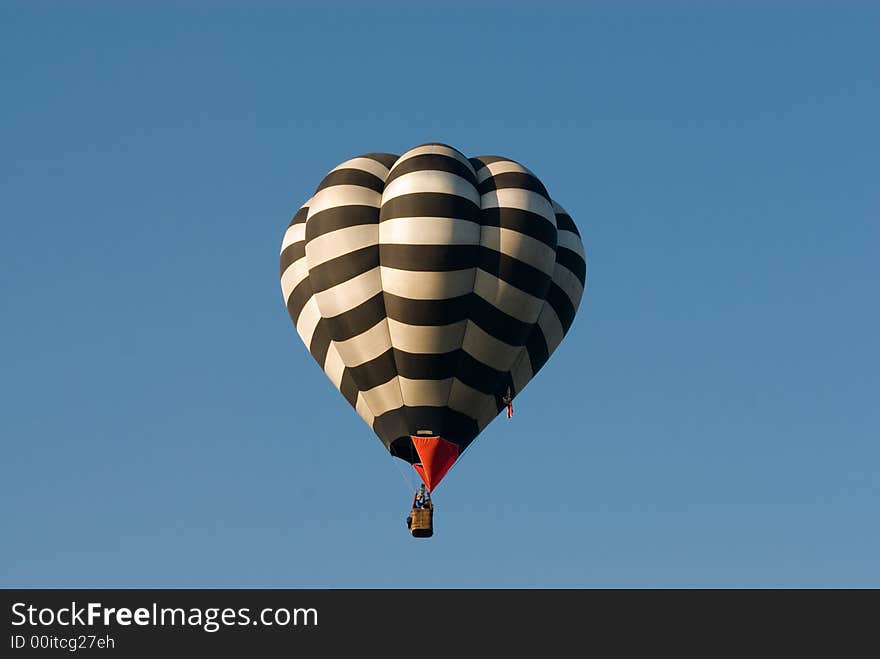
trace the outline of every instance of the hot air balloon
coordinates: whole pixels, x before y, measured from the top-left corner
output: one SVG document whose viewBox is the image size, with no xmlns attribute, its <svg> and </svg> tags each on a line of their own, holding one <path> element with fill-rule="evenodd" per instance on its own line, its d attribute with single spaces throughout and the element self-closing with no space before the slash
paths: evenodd
<svg viewBox="0 0 880 659">
<path fill-rule="evenodd" d="M 512 411 L 512 401 L 545 364 L 572 325 L 584 289 L 586 265 L 583 245 L 574 222 L 531 171 L 511 159 L 495 156 L 468 158 L 451 146 L 429 142 L 399 155 L 372 152 L 346 161 L 331 170 L 295 214 L 284 235 L 280 255 L 280 278 L 284 301 L 299 336 L 324 372 L 393 456 L 412 465 L 430 493 L 479 434 L 502 410 Z M 410 524 L 413 535 L 430 536 L 433 522 L 420 513 L 418 524 Z"/>
</svg>

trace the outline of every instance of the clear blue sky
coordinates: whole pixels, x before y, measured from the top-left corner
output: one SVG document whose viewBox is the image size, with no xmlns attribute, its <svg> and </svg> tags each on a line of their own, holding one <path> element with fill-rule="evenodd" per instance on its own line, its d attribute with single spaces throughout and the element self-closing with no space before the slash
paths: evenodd
<svg viewBox="0 0 880 659">
<path fill-rule="evenodd" d="M 664 10 L 633 3 L 585 8 L 330 11 L 272 8 L 254 10 L 95 5 L 87 10 L 11 2 L 0 9 L 0 188 L 3 340 L 0 344 L 0 586 L 547 587 L 880 586 L 880 415 L 878 411 L 880 227 L 880 11 L 867 5 L 745 8 L 678 2 Z M 588 256 L 588 287 L 573 329 L 548 365 L 518 398 L 513 421 L 500 417 L 485 431 L 436 492 L 436 534 L 429 542 L 410 538 L 403 523 L 413 493 L 379 442 L 323 375 L 293 331 L 278 284 L 278 250 L 289 218 L 333 165 L 365 151 L 402 152 L 424 141 L 445 141 L 469 155 L 505 154 L 533 169 L 579 224 Z"/>
</svg>

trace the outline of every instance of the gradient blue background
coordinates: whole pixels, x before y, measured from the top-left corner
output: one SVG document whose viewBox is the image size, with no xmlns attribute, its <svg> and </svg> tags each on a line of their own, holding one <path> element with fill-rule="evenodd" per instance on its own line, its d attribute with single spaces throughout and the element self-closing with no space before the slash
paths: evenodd
<svg viewBox="0 0 880 659">
<path fill-rule="evenodd" d="M 123 8 L 9 4 L 0 11 L 0 172 L 2 341 L 0 345 L 0 586 L 617 587 L 880 586 L 878 357 L 880 12 L 867 6 L 747 7 L 677 5 L 661 10 L 635 4 L 574 9 L 370 10 Z M 278 285 L 278 250 L 288 220 L 330 167 L 364 151 L 402 152 L 424 141 L 445 141 L 469 155 L 504 154 L 533 169 L 579 223 L 588 255 L 588 288 L 572 331 L 547 366 L 517 400 L 514 420 L 496 419 L 436 491 L 436 536 L 414 541 L 403 526 L 412 492 L 381 445 L 320 371 L 293 331 Z"/>
</svg>

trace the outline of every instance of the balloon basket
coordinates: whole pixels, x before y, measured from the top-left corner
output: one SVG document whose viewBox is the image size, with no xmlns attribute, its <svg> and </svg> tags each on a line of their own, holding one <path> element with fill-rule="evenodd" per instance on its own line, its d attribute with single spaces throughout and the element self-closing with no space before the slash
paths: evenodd
<svg viewBox="0 0 880 659">
<path fill-rule="evenodd" d="M 433 536 L 433 510 L 424 508 L 413 508 L 410 513 L 411 522 L 410 529 L 412 536 L 418 538 L 425 538 Z"/>
</svg>

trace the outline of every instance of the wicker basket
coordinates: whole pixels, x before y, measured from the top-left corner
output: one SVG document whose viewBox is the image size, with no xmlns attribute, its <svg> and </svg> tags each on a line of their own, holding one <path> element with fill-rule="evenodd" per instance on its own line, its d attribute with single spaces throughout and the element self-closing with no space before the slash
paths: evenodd
<svg viewBox="0 0 880 659">
<path fill-rule="evenodd" d="M 411 521 L 410 529 L 413 537 L 431 537 L 433 534 L 433 510 L 430 508 L 413 508 L 410 513 Z"/>
</svg>

